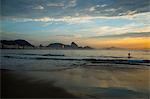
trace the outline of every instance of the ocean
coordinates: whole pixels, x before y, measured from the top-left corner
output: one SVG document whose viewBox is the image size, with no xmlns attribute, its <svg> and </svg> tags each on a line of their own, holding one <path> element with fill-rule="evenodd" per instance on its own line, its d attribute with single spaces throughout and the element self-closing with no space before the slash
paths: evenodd
<svg viewBox="0 0 150 99">
<path fill-rule="evenodd" d="M 6 50 L 1 50 L 1 69 L 5 69 L 14 70 L 22 73 L 26 73 L 27 76 L 33 77 L 32 81 L 41 81 L 43 82 L 54 81 L 54 85 L 61 87 L 73 94 L 80 97 L 92 97 L 97 98 L 103 96 L 114 96 L 120 97 L 124 96 L 131 97 L 148 97 L 149 93 L 149 69 L 150 63 L 149 65 L 150 59 L 149 61 L 150 51 L 138 50 L 135 51 L 131 50 L 35 50 L 37 49 L 31 50 L 12 50 L 8 49 Z M 131 58 L 128 58 L 128 53 L 131 53 Z"/>
<path fill-rule="evenodd" d="M 123 64 L 125 63 L 124 61 L 131 63 L 127 61 L 132 61 L 138 64 L 147 65 L 148 62 L 142 62 L 142 60 L 149 60 L 150 51 L 138 51 L 118 50 L 1 50 L 1 62 L 3 67 L 1 68 L 16 70 L 50 70 L 56 68 L 60 69 L 63 68 L 71 68 L 71 66 L 76 66 L 84 64 L 93 64 L 99 61 L 99 65 L 104 64 L 104 63 L 109 65 L 110 64 L 117 64 L 117 63 L 114 62 L 118 60 L 118 64 Z M 131 53 L 131 57 L 132 58 L 128 59 L 128 55 L 129 51 Z"/>
</svg>

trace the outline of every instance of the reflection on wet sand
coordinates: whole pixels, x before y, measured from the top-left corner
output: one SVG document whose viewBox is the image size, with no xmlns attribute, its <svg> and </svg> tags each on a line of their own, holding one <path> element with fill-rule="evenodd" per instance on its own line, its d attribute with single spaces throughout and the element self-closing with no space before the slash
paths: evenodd
<svg viewBox="0 0 150 99">
<path fill-rule="evenodd" d="M 101 66 L 97 68 L 97 67 L 92 66 L 92 70 L 90 66 L 86 67 L 86 68 L 81 66 L 76 68 L 63 70 L 58 72 L 59 71 L 39 72 L 41 71 L 31 72 L 26 72 L 31 78 L 31 76 L 37 81 L 54 81 L 55 86 L 57 86 L 61 87 L 65 89 L 76 96 L 81 97 L 120 97 L 124 96 L 129 97 L 147 97 L 148 99 L 149 87 L 149 71 L 150 73 L 149 67 L 146 67 L 142 69 L 130 68 L 125 68 L 109 67 L 109 68 Z"/>
</svg>

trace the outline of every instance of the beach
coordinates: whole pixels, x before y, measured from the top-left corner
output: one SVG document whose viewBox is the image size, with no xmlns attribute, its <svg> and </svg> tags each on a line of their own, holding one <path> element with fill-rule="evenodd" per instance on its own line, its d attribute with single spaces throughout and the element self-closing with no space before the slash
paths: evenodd
<svg viewBox="0 0 150 99">
<path fill-rule="evenodd" d="M 94 75 L 90 75 L 92 71 L 87 71 L 80 68 L 76 69 L 61 71 L 52 71 L 47 72 L 31 71 L 20 71 L 2 70 L 1 71 L 2 98 L 78 98 L 88 98 L 117 99 L 121 99 L 119 98 L 128 99 L 148 99 L 149 97 L 149 74 L 150 70 L 149 69 L 145 69 L 141 70 L 142 69 L 126 68 L 122 68 L 118 69 L 114 67 L 113 68 L 99 67 L 99 69 L 93 71 L 95 71 Z"/>
<path fill-rule="evenodd" d="M 71 98 L 75 98 L 75 96 L 69 93 L 62 88 L 54 86 L 52 82 L 48 83 L 33 82 L 29 82 L 32 80 L 27 77 L 22 75 L 21 75 L 14 71 L 6 70 L 4 70 L 4 69 L 0 71 L 1 73 L 1 98 L 65 98 L 69 97 Z"/>
</svg>

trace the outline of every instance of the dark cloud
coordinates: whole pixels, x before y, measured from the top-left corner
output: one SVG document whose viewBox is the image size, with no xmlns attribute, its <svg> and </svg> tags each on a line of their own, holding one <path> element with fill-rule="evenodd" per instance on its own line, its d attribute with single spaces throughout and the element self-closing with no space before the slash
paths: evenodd
<svg viewBox="0 0 150 99">
<path fill-rule="evenodd" d="M 13 18 L 11 17 L 18 18 L 32 18 L 51 17 L 55 17 L 55 18 L 59 17 L 70 16 L 82 16 L 86 15 L 95 16 L 114 16 L 123 15 L 140 13 L 147 12 L 149 11 L 149 7 L 148 9 L 150 3 L 149 0 L 1 0 L 1 11 L 2 17 L 7 18 Z"/>
<path fill-rule="evenodd" d="M 127 33 L 115 35 L 111 35 L 101 36 L 89 37 L 92 38 L 119 38 L 132 37 L 150 37 L 150 32 L 143 32 L 141 33 Z"/>
<path fill-rule="evenodd" d="M 56 35 L 54 36 L 61 37 L 75 37 L 75 35 Z"/>
</svg>

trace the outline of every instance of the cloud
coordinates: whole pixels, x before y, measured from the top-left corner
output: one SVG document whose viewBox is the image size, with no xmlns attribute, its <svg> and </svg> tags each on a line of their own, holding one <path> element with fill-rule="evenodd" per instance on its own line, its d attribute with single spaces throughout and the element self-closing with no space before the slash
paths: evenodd
<svg viewBox="0 0 150 99">
<path fill-rule="evenodd" d="M 109 12 L 113 12 L 117 11 L 117 9 L 111 8 L 112 9 L 107 9 L 104 11 Z"/>
<path fill-rule="evenodd" d="M 78 13 L 83 16 L 103 17 L 121 16 L 132 15 L 134 15 L 135 14 L 149 12 L 149 0 L 126 0 L 122 1 L 118 0 L 89 0 L 83 1 L 85 0 L 10 0 L 1 0 L 1 6 L 2 8 L 1 13 L 2 17 L 12 18 L 33 18 L 52 17 L 58 18 L 62 17 L 69 16 L 75 17 L 75 13 Z M 34 9 L 40 10 L 42 11 L 37 11 Z M 90 10 L 85 10 L 88 9 Z"/>
<path fill-rule="evenodd" d="M 43 10 L 45 8 L 43 6 L 39 5 L 33 8 L 34 9 L 39 10 Z"/>
<path fill-rule="evenodd" d="M 49 7 L 63 7 L 64 5 L 64 3 L 50 3 L 46 5 Z"/>
<path fill-rule="evenodd" d="M 30 21 L 39 22 L 65 22 L 70 24 L 74 24 L 87 23 L 93 22 L 95 20 L 117 20 L 121 19 L 128 20 L 133 20 L 137 23 L 134 24 L 145 24 L 145 25 L 149 23 L 150 12 L 146 12 L 148 13 L 142 13 L 131 15 L 130 14 L 125 16 L 110 16 L 112 17 L 104 16 L 80 16 L 80 14 L 79 13 L 75 13 L 75 17 L 70 16 L 66 16 L 58 18 L 50 17 L 34 18 L 13 18 L 14 21 L 19 22 L 32 22 Z M 107 28 L 109 27 L 104 27 Z"/>
<path fill-rule="evenodd" d="M 21 19 L 23 18 L 19 19 L 17 18 L 13 18 L 14 21 L 19 22 L 28 22 L 32 21 L 37 22 L 61 22 L 74 23 L 81 23 L 90 22 L 90 19 L 93 19 L 90 17 L 77 17 L 65 16 L 67 17 L 60 18 L 56 18 L 46 17 L 33 19 L 25 18 Z"/>
<path fill-rule="evenodd" d="M 68 6 L 67 4 L 66 8 L 70 7 L 74 7 L 78 4 L 76 4 L 77 0 L 70 0 Z"/>
<path fill-rule="evenodd" d="M 101 4 L 103 5 L 100 5 L 100 7 L 104 7 L 108 5 L 105 4 Z"/>
<path fill-rule="evenodd" d="M 96 39 L 100 38 L 104 38 L 102 39 L 107 38 L 122 38 L 133 37 L 131 38 L 135 37 L 133 38 L 138 37 L 150 37 L 150 32 L 137 32 L 133 33 L 126 33 L 113 35 L 97 36 L 91 37 L 89 38 L 98 38 Z"/>
<path fill-rule="evenodd" d="M 92 7 L 88 10 L 92 12 L 93 11 L 95 11 L 95 7 Z"/>
<path fill-rule="evenodd" d="M 85 29 L 84 29 L 79 30 L 83 32 L 87 33 L 85 32 L 95 33 L 95 35 L 105 36 L 108 35 L 117 35 L 127 33 L 132 33 L 136 32 L 140 33 L 145 32 L 150 32 L 150 26 L 140 26 L 137 24 L 127 24 L 129 25 L 117 26 L 101 26 L 97 27 L 99 26 L 93 28 Z"/>
<path fill-rule="evenodd" d="M 73 38 L 79 38 L 83 37 L 79 34 L 69 35 L 65 34 L 67 35 L 55 35 L 56 37 L 60 37 Z"/>
<path fill-rule="evenodd" d="M 53 20 L 53 19 L 48 17 L 44 17 L 42 18 L 38 18 L 34 19 L 28 18 L 18 18 L 20 19 L 16 18 L 13 18 L 14 21 L 19 22 L 49 22 Z"/>
<path fill-rule="evenodd" d="M 128 11 L 124 13 L 120 13 L 118 14 L 119 16 L 128 15 L 134 15 L 138 12 L 136 10 L 134 11 Z"/>
</svg>

